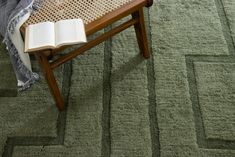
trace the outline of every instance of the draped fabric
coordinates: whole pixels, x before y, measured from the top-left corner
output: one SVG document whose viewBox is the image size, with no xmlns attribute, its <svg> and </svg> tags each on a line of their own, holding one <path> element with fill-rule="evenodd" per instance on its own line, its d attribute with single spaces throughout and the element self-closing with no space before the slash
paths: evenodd
<svg viewBox="0 0 235 157">
<path fill-rule="evenodd" d="M 2 37 L 4 37 L 3 43 L 4 42 L 5 43 L 8 50 L 12 65 L 15 72 L 18 83 L 19 91 L 26 89 L 32 85 L 35 81 L 39 79 L 38 74 L 37 74 L 33 72 L 32 71 L 28 54 L 24 53 L 24 49 L 22 37 L 21 37 L 19 29 L 21 24 L 25 21 L 26 21 L 32 11 L 37 6 L 35 5 L 34 4 L 34 0 L 0 0 L 0 33 Z"/>
</svg>

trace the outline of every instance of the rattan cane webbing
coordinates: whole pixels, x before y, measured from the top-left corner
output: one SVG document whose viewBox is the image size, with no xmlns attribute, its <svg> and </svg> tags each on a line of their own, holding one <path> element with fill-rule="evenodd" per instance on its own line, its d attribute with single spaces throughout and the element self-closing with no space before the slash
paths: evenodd
<svg viewBox="0 0 235 157">
<path fill-rule="evenodd" d="M 93 21 L 114 10 L 119 8 L 124 5 L 135 0 L 43 0 L 43 3 L 43 4 L 39 10 L 33 13 L 24 25 L 26 26 L 30 24 L 33 24 L 41 22 L 50 21 L 56 22 L 57 21 L 65 19 L 79 18 L 83 19 L 84 23 L 87 24 Z M 42 0 L 38 0 L 38 1 L 42 1 Z"/>
</svg>

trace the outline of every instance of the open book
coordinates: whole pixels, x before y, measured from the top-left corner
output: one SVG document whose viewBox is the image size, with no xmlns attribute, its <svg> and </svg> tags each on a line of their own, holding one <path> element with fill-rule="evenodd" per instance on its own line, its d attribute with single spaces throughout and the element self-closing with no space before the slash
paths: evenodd
<svg viewBox="0 0 235 157">
<path fill-rule="evenodd" d="M 30 25 L 26 28 L 25 41 L 25 52 L 30 52 L 38 50 L 54 48 L 57 48 L 61 46 L 74 44 L 83 43 L 87 41 L 83 21 L 80 19 L 71 19 L 67 20 L 62 20 L 55 23 L 51 22 L 44 22 L 32 25 Z"/>
</svg>

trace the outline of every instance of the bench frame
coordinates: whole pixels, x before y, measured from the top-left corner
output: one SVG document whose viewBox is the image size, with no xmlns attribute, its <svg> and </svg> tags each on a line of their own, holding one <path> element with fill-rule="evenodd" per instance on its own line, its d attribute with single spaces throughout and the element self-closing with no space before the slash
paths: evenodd
<svg viewBox="0 0 235 157">
<path fill-rule="evenodd" d="M 69 46 L 65 46 L 57 49 L 31 52 L 35 55 L 44 73 L 45 78 L 47 82 L 52 95 L 55 101 L 57 108 L 62 112 L 65 108 L 65 104 L 54 75 L 53 70 L 59 66 L 83 53 L 91 48 L 108 39 L 122 31 L 132 26 L 134 26 L 139 48 L 144 58 L 149 58 L 150 56 L 147 39 L 147 36 L 145 26 L 143 8 L 145 7 L 149 7 L 153 4 L 153 0 L 135 0 L 127 4 L 118 9 L 117 9 L 90 23 L 85 26 L 86 35 L 89 36 L 100 30 L 129 15 L 133 16 L 131 19 L 118 26 L 107 32 L 106 32 L 76 49 L 62 56 L 51 62 L 49 62 L 49 56 L 53 56 L 59 52 L 63 50 Z M 21 28 L 22 33 L 24 34 L 26 28 Z"/>
</svg>

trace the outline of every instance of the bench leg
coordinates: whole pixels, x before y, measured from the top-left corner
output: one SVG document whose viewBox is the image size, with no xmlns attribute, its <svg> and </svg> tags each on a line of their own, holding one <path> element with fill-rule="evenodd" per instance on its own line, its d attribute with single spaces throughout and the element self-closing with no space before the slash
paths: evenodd
<svg viewBox="0 0 235 157">
<path fill-rule="evenodd" d="M 135 30 L 138 42 L 138 43 L 140 50 L 145 58 L 149 58 L 150 56 L 148 45 L 148 43 L 146 31 L 144 17 L 143 8 L 140 9 L 132 14 L 132 18 L 137 19 L 138 19 L 138 23 L 134 25 Z"/>
<path fill-rule="evenodd" d="M 46 55 L 42 54 L 35 54 L 39 62 L 39 63 L 41 66 L 45 76 L 45 78 L 47 82 L 52 95 L 55 101 L 57 107 L 60 111 L 64 110 L 64 102 L 61 94 L 57 83 L 55 77 L 53 73 L 53 71 L 50 66 L 50 64 L 48 60 Z"/>
</svg>

